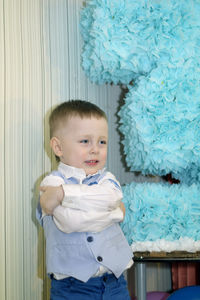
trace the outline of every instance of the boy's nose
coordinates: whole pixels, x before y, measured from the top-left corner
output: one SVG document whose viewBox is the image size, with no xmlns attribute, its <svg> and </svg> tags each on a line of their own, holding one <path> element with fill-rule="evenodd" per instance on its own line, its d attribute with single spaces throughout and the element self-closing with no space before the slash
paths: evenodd
<svg viewBox="0 0 200 300">
<path fill-rule="evenodd" d="M 94 154 L 98 153 L 99 149 L 98 150 L 98 145 L 94 144 L 91 146 L 90 153 L 96 153 Z"/>
</svg>

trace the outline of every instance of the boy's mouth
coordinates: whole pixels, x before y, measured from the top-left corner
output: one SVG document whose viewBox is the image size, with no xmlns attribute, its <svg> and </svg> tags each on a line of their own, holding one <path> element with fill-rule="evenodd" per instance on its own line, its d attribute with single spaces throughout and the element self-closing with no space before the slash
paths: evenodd
<svg viewBox="0 0 200 300">
<path fill-rule="evenodd" d="M 88 160 L 84 162 L 86 163 L 86 164 L 90 166 L 94 166 L 94 165 L 98 164 L 99 161 L 97 160 Z"/>
</svg>

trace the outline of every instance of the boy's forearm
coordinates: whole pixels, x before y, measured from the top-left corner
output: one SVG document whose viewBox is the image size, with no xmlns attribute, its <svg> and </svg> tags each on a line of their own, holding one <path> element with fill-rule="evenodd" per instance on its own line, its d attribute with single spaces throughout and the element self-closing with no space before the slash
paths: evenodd
<svg viewBox="0 0 200 300">
<path fill-rule="evenodd" d="M 117 222 L 122 222 L 124 218 L 125 214 L 125 209 L 124 205 L 121 201 L 122 197 L 122 193 L 121 190 L 112 188 L 107 186 L 101 186 L 95 185 L 91 187 L 86 185 L 63 185 L 64 191 L 66 196 L 64 198 L 61 206 L 57 207 L 54 211 L 54 221 L 58 228 L 62 231 L 67 233 L 74 232 L 86 232 L 84 231 L 96 232 L 100 231 L 108 227 Z"/>
<path fill-rule="evenodd" d="M 65 195 L 63 199 L 62 205 L 66 207 L 71 207 L 80 209 L 88 211 L 92 209 L 94 210 L 98 210 L 111 211 L 119 206 L 122 199 L 122 193 L 120 189 L 113 188 L 112 185 L 96 185 L 90 186 L 82 184 L 70 185 L 63 185 L 63 189 Z"/>
<path fill-rule="evenodd" d="M 40 204 L 42 209 L 46 214 L 51 215 L 53 214 L 53 210 L 59 205 L 61 204 L 65 207 L 73 208 L 85 211 L 94 210 L 111 211 L 119 206 L 122 198 L 122 194 L 121 191 L 114 190 L 107 188 L 97 186 L 92 188 L 85 185 L 61 185 L 59 186 L 44 186 L 40 188 L 42 193 L 40 197 Z"/>
<path fill-rule="evenodd" d="M 89 211 L 90 212 L 81 211 L 74 209 L 58 206 L 54 211 L 53 215 L 54 217 L 54 221 L 57 227 L 62 231 L 66 233 L 77 232 L 97 232 L 101 231 L 115 223 L 123 221 L 124 215 L 120 207 L 117 208 L 110 212 L 102 212 L 104 211 L 99 212 Z"/>
</svg>

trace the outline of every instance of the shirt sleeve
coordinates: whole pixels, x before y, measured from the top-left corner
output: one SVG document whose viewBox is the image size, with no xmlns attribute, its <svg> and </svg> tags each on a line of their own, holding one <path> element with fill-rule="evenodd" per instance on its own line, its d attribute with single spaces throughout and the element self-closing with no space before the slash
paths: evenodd
<svg viewBox="0 0 200 300">
<path fill-rule="evenodd" d="M 87 212 L 66 207 L 58 206 L 54 211 L 53 218 L 56 225 L 60 230 L 66 233 L 77 232 L 99 232 L 117 222 L 121 222 L 123 219 L 123 213 L 119 207 L 109 212 L 103 211 L 97 212 L 99 211 L 89 211 Z"/>
<path fill-rule="evenodd" d="M 47 175 L 42 181 L 40 185 L 41 186 L 59 186 L 63 184 L 64 182 L 64 181 L 61 177 L 52 175 L 50 174 L 51 175 Z M 38 205 L 36 211 L 36 217 L 41 225 L 42 225 L 42 220 L 43 218 L 46 214 L 42 209 L 40 205 L 40 201 L 39 200 Z M 40 196 L 42 193 L 43 192 L 40 192 Z"/>
<path fill-rule="evenodd" d="M 105 176 L 100 180 L 98 184 L 96 184 L 89 186 L 85 184 L 73 184 L 75 185 L 67 184 L 63 184 L 63 188 L 65 196 L 62 202 L 62 206 L 66 207 L 70 207 L 76 209 L 80 209 L 84 211 L 111 211 L 115 209 L 119 206 L 123 196 L 119 182 L 116 180 L 115 176 L 108 171 Z"/>
</svg>

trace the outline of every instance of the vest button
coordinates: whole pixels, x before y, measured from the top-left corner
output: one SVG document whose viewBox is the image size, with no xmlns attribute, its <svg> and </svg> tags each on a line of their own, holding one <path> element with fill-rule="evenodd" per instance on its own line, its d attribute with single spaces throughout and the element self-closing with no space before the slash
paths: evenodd
<svg viewBox="0 0 200 300">
<path fill-rule="evenodd" d="M 97 259 L 100 263 L 101 262 L 103 261 L 103 258 L 100 256 L 98 256 Z"/>
<path fill-rule="evenodd" d="M 92 236 L 88 236 L 87 239 L 88 242 L 92 242 L 93 241 L 93 237 Z"/>
</svg>

